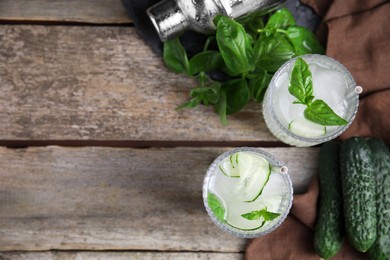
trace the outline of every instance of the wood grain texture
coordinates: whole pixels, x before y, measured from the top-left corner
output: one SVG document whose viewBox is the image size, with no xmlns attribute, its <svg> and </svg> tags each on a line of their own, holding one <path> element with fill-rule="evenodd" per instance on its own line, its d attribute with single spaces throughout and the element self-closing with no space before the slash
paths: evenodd
<svg viewBox="0 0 390 260">
<path fill-rule="evenodd" d="M 165 260 L 197 260 L 201 259 L 208 260 L 240 260 L 244 259 L 244 253 L 226 253 L 190 252 L 62 252 L 58 252 L 0 252 L 0 259 L 9 260 L 64 260 L 105 260 L 109 259 L 114 260 L 150 260 L 154 259 Z"/>
<path fill-rule="evenodd" d="M 140 250 L 163 251 L 190 251 L 240 253 L 244 251 L 246 241 L 227 234 L 217 228 L 207 215 L 203 205 L 201 192 L 203 179 L 207 168 L 216 157 L 229 148 L 185 148 L 145 149 L 89 147 L 77 148 L 52 147 L 17 149 L 0 148 L 0 251 L 30 250 L 34 251 L 51 250 Z M 318 148 L 263 148 L 288 166 L 296 193 L 303 190 L 317 170 Z"/>
<path fill-rule="evenodd" d="M 172 73 L 164 67 L 161 57 L 156 55 L 140 38 L 134 28 L 120 27 L 36 26 L 20 26 L 2 25 L 0 29 L 0 121 L 0 140 L 94 140 L 191 141 L 277 141 L 268 130 L 263 119 L 260 104 L 253 104 L 238 114 L 228 117 L 229 123 L 227 127 L 222 126 L 212 108 L 203 106 L 195 109 L 179 111 L 175 110 L 178 105 L 188 100 L 189 90 L 197 85 L 192 79 Z"/>
<path fill-rule="evenodd" d="M 85 0 L 81 1 L 73 0 L 20 0 L 16 1 L 12 0 L 0 0 L 0 21 L 9 21 L 13 22 L 17 21 L 22 22 L 72 22 L 98 24 L 127 24 L 131 23 L 131 19 L 128 16 L 121 0 Z"/>
</svg>

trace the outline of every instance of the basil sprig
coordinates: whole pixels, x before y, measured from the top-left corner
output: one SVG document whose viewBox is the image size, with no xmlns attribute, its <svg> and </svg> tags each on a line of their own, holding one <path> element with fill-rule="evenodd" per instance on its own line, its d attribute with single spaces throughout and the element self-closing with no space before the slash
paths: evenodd
<svg viewBox="0 0 390 260">
<path fill-rule="evenodd" d="M 284 8 L 277 11 L 268 17 L 258 17 L 254 16 L 238 22 L 226 16 L 217 16 L 214 20 L 216 27 L 215 35 L 209 36 L 202 51 L 189 58 L 188 55 L 178 38 L 168 41 L 164 43 L 163 58 L 167 67 L 174 72 L 184 74 L 198 79 L 198 86 L 190 91 L 190 100 L 180 105 L 177 109 L 193 108 L 201 104 L 206 105 L 212 105 L 220 117 L 222 124 L 227 125 L 227 115 L 236 113 L 243 109 L 250 101 L 261 102 L 272 76 L 279 67 L 291 58 L 304 54 L 316 53 L 323 54 L 324 50 L 311 31 L 301 26 L 297 26 L 294 17 L 288 9 Z M 219 81 L 215 75 L 223 75 Z"/>
<path fill-rule="evenodd" d="M 241 215 L 242 217 L 247 219 L 250 220 L 257 220 L 261 218 L 263 218 L 263 221 L 261 225 L 262 227 L 267 221 L 271 221 L 280 216 L 280 213 L 276 213 L 268 211 L 267 208 L 264 208 L 260 210 L 255 210 Z"/>
<path fill-rule="evenodd" d="M 302 58 L 297 58 L 294 65 L 290 78 L 288 89 L 289 93 L 298 99 L 293 102 L 295 104 L 301 104 L 306 106 L 304 113 L 304 117 L 309 120 L 313 122 L 324 126 L 345 125 L 347 124 L 347 121 L 336 114 L 323 100 L 319 99 L 314 100 L 313 91 L 313 86 L 312 75 L 308 65 Z"/>
</svg>

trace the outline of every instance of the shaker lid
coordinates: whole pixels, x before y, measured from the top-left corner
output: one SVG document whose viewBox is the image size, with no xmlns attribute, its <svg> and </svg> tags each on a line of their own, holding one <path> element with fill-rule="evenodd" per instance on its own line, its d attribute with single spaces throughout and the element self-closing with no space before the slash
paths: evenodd
<svg viewBox="0 0 390 260">
<path fill-rule="evenodd" d="M 147 10 L 147 13 L 153 24 L 162 42 L 175 38 L 177 36 L 187 28 L 189 24 L 187 19 L 176 0 L 164 0 L 154 5 Z"/>
</svg>

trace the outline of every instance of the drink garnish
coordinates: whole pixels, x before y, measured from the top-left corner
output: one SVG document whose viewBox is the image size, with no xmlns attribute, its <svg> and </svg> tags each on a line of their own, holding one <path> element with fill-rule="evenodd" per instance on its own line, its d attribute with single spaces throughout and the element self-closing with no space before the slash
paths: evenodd
<svg viewBox="0 0 390 260">
<path fill-rule="evenodd" d="M 292 104 L 301 104 L 306 106 L 304 112 L 304 116 L 306 119 L 323 126 L 327 126 L 346 125 L 348 122 L 344 119 L 335 113 L 329 105 L 325 101 L 320 99 L 316 99 L 313 95 L 313 87 L 312 74 L 310 70 L 309 65 L 301 58 L 297 58 L 295 63 L 290 77 L 290 81 L 288 86 L 288 90 L 290 94 L 297 98 Z"/>
</svg>

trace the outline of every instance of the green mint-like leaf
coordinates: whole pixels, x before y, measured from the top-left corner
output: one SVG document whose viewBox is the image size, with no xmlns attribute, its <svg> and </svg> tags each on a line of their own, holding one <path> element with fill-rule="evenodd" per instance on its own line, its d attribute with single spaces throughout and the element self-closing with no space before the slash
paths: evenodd
<svg viewBox="0 0 390 260">
<path fill-rule="evenodd" d="M 276 213 L 270 212 L 266 209 L 268 208 L 264 208 L 264 209 L 252 211 L 248 213 L 242 214 L 241 216 L 249 220 L 257 220 L 263 217 L 264 221 L 270 221 L 280 216 L 280 213 Z"/>
<path fill-rule="evenodd" d="M 220 97 L 218 101 L 214 106 L 214 110 L 219 114 L 220 120 L 222 124 L 222 125 L 226 126 L 228 124 L 227 119 L 227 100 L 226 93 L 223 91 L 221 91 Z"/>
<path fill-rule="evenodd" d="M 186 51 L 180 42 L 178 38 L 176 38 L 165 42 L 163 48 L 163 58 L 165 65 L 166 63 L 167 68 L 174 72 L 179 73 L 187 74 L 190 75 L 190 66 L 188 58 Z"/>
<path fill-rule="evenodd" d="M 251 98 L 257 102 L 261 102 L 263 100 L 265 92 L 269 84 L 272 77 L 264 70 L 259 70 L 255 72 L 253 77 L 247 76 L 251 78 L 249 78 L 249 89 L 251 94 Z"/>
<path fill-rule="evenodd" d="M 243 23 L 245 31 L 251 36 L 252 40 L 252 42 L 257 40 L 259 35 L 258 29 L 259 30 L 264 28 L 264 23 L 261 17 L 253 17 L 253 18 L 248 20 L 248 22 L 245 22 Z"/>
<path fill-rule="evenodd" d="M 256 61 L 256 66 L 261 68 L 269 72 L 274 72 L 278 70 L 284 63 L 294 57 L 294 48 L 287 39 L 283 35 L 279 34 L 273 34 L 269 36 L 262 35 L 259 40 L 255 42 L 254 49 L 254 54 Z"/>
<path fill-rule="evenodd" d="M 237 22 L 230 18 L 226 16 L 217 16 L 214 21 L 217 22 L 216 36 L 217 44 L 218 46 L 226 66 L 228 67 L 229 71 L 233 72 L 237 75 L 241 74 L 246 73 L 254 69 L 253 60 L 253 51 L 250 40 L 243 26 Z"/>
<path fill-rule="evenodd" d="M 296 24 L 295 19 L 291 12 L 286 8 L 282 8 L 274 13 L 274 14 L 270 16 L 266 25 L 266 28 L 272 28 L 285 29 Z"/>
<path fill-rule="evenodd" d="M 211 84 L 206 87 L 200 87 L 192 89 L 190 92 L 191 99 L 189 101 L 182 104 L 175 109 L 179 110 L 187 108 L 193 108 L 197 106 L 202 103 L 203 105 L 215 104 L 219 101 L 220 97 L 221 94 L 220 89 L 221 84 L 218 82 L 212 82 Z"/>
<path fill-rule="evenodd" d="M 290 94 L 297 98 L 297 101 L 293 101 L 295 103 L 307 105 L 314 99 L 313 92 L 313 88 L 312 75 L 308 65 L 302 58 L 297 58 L 291 74 L 289 83 L 288 90 Z"/>
<path fill-rule="evenodd" d="M 217 51 L 208 50 L 210 51 L 205 51 L 198 53 L 191 58 L 189 62 L 190 62 L 190 71 L 192 75 L 195 75 L 201 72 L 204 72 L 216 70 L 222 67 L 223 63 L 222 57 L 220 53 Z"/>
<path fill-rule="evenodd" d="M 290 41 L 294 47 L 295 51 L 295 54 L 298 56 L 306 54 L 324 54 L 324 49 L 315 36 L 311 31 L 304 27 L 298 26 L 291 26 L 286 30 L 286 34 Z"/>
<path fill-rule="evenodd" d="M 223 91 L 226 95 L 226 112 L 228 115 L 233 114 L 239 111 L 247 105 L 250 99 L 250 95 L 249 88 L 247 82 L 245 78 L 241 78 L 239 79 L 235 79 L 229 80 L 223 83 L 221 87 L 221 91 Z"/>
<path fill-rule="evenodd" d="M 346 125 L 347 121 L 339 116 L 322 100 L 314 100 L 304 111 L 304 115 L 306 119 L 311 120 L 311 121 L 321 125 L 327 126 L 338 125 Z"/>
<path fill-rule="evenodd" d="M 214 194 L 209 192 L 207 196 L 207 201 L 209 206 L 216 217 L 216 218 L 222 222 L 225 222 L 224 218 L 225 216 L 225 209 L 222 203 L 218 197 Z"/>
<path fill-rule="evenodd" d="M 195 97 L 186 102 L 182 104 L 177 107 L 176 106 L 176 110 L 179 110 L 192 108 L 197 107 L 201 102 L 201 101 L 200 97 Z"/>
<path fill-rule="evenodd" d="M 193 97 L 200 97 L 202 103 L 206 105 L 210 104 L 214 104 L 217 103 L 220 97 L 220 92 L 221 84 L 218 82 L 212 82 L 211 84 L 206 87 L 202 87 L 193 89 L 190 92 L 190 96 Z"/>
</svg>

